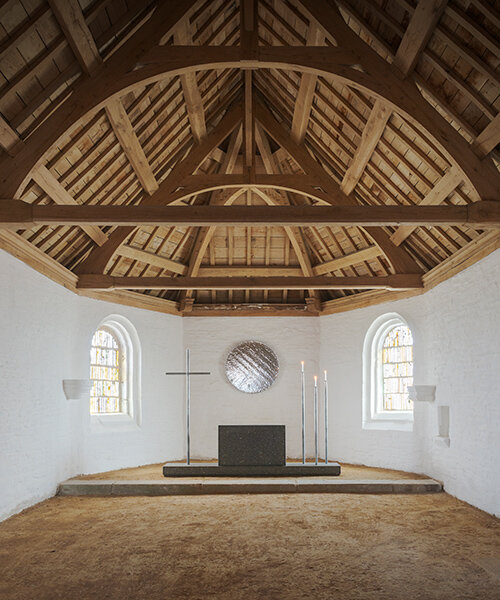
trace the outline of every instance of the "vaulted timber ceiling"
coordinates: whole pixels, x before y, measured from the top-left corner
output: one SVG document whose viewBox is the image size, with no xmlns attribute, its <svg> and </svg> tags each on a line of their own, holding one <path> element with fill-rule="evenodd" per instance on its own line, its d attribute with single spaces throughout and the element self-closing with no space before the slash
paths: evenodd
<svg viewBox="0 0 500 600">
<path fill-rule="evenodd" d="M 324 315 L 423 292 L 500 246 L 500 182 L 498 145 L 500 141 L 500 9 L 490 0 L 226 0 L 156 2 L 125 0 L 4 0 L 0 5 L 0 246 L 76 293 L 165 312 L 188 315 Z"/>
</svg>

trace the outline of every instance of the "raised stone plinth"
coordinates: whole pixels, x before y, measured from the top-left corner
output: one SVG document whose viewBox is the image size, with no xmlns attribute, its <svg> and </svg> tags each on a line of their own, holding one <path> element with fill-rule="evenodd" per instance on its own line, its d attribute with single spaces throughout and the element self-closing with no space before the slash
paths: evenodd
<svg viewBox="0 0 500 600">
<path fill-rule="evenodd" d="M 273 478 L 269 477 L 259 478 L 229 478 L 198 478 L 171 480 L 69 480 L 62 483 L 59 488 L 59 494 L 65 496 L 100 496 L 108 497 L 131 496 L 213 495 L 218 494 L 326 493 L 375 494 L 417 494 L 442 492 L 442 484 L 432 479 L 402 480 L 349 480 L 323 477 L 309 478 L 297 478 L 289 477 Z"/>
<path fill-rule="evenodd" d="M 260 466 L 250 465 L 242 465 L 232 466 L 209 463 L 191 463 L 190 465 L 179 463 L 166 463 L 163 467 L 163 476 L 168 477 L 265 477 L 292 477 L 313 476 L 320 477 L 340 475 L 341 468 L 338 462 L 332 462 L 327 464 L 321 463 L 317 465 L 310 463 L 288 463 L 280 465 L 264 465 Z"/>
</svg>

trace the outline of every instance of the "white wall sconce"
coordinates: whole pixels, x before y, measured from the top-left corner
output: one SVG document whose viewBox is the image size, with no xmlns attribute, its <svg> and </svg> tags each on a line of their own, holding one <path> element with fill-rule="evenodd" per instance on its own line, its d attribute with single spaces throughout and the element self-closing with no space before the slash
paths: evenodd
<svg viewBox="0 0 500 600">
<path fill-rule="evenodd" d="M 434 402 L 435 398 L 436 386 L 432 385 L 415 385 L 413 386 L 408 386 L 409 397 L 412 401 L 423 402 Z"/>
<path fill-rule="evenodd" d="M 87 399 L 90 397 L 90 393 L 92 386 L 92 382 L 87 379 L 70 379 L 66 380 L 63 380 L 62 383 L 65 396 L 67 400 L 78 400 Z"/>
</svg>

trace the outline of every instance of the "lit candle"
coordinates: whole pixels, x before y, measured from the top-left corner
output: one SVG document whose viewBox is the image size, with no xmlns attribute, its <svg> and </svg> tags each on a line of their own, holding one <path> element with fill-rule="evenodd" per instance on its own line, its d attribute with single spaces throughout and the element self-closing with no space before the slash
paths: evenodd
<svg viewBox="0 0 500 600">
<path fill-rule="evenodd" d="M 314 377 L 314 419 L 315 441 L 315 465 L 318 465 L 318 378 L 316 374 Z"/>
<path fill-rule="evenodd" d="M 304 465 L 306 461 L 305 446 L 305 374 L 304 365 L 305 365 L 304 361 L 301 361 L 301 406 L 302 428 L 302 462 Z"/>
<path fill-rule="evenodd" d="M 324 424 L 325 446 L 325 464 L 328 464 L 328 387 L 327 372 L 325 369 L 324 374 Z"/>
</svg>

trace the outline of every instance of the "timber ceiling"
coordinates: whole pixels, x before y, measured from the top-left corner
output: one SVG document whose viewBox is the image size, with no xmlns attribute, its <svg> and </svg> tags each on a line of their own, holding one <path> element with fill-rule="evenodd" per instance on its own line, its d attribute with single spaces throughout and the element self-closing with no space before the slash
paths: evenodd
<svg viewBox="0 0 500 600">
<path fill-rule="evenodd" d="M 188 315 L 323 315 L 423 292 L 499 247 L 500 133 L 500 5 L 490 0 L 228 0 L 157 2 L 136 0 L 0 0 L 0 195 L 0 246 L 77 293 L 170 313 Z M 104 220 L 84 211 L 91 206 L 143 207 L 144 211 L 124 223 L 122 215 Z M 356 216 L 332 211 L 317 220 L 307 209 L 324 206 L 363 207 Z M 301 218 L 266 221 L 275 206 L 294 207 Z M 147 213 L 148 208 L 183 206 L 183 219 L 172 220 L 172 213 Z M 414 212 L 420 218 L 407 222 L 405 208 L 427 206 L 442 207 L 435 213 Z M 208 217 L 190 226 L 197 207 L 208 206 Z M 49 210 L 56 205 L 75 206 L 79 212 L 57 213 Z M 387 218 L 372 221 L 375 207 L 388 207 Z M 16 222 L 20 201 L 35 208 Z M 228 208 L 221 223 L 210 219 L 218 206 Z"/>
</svg>

